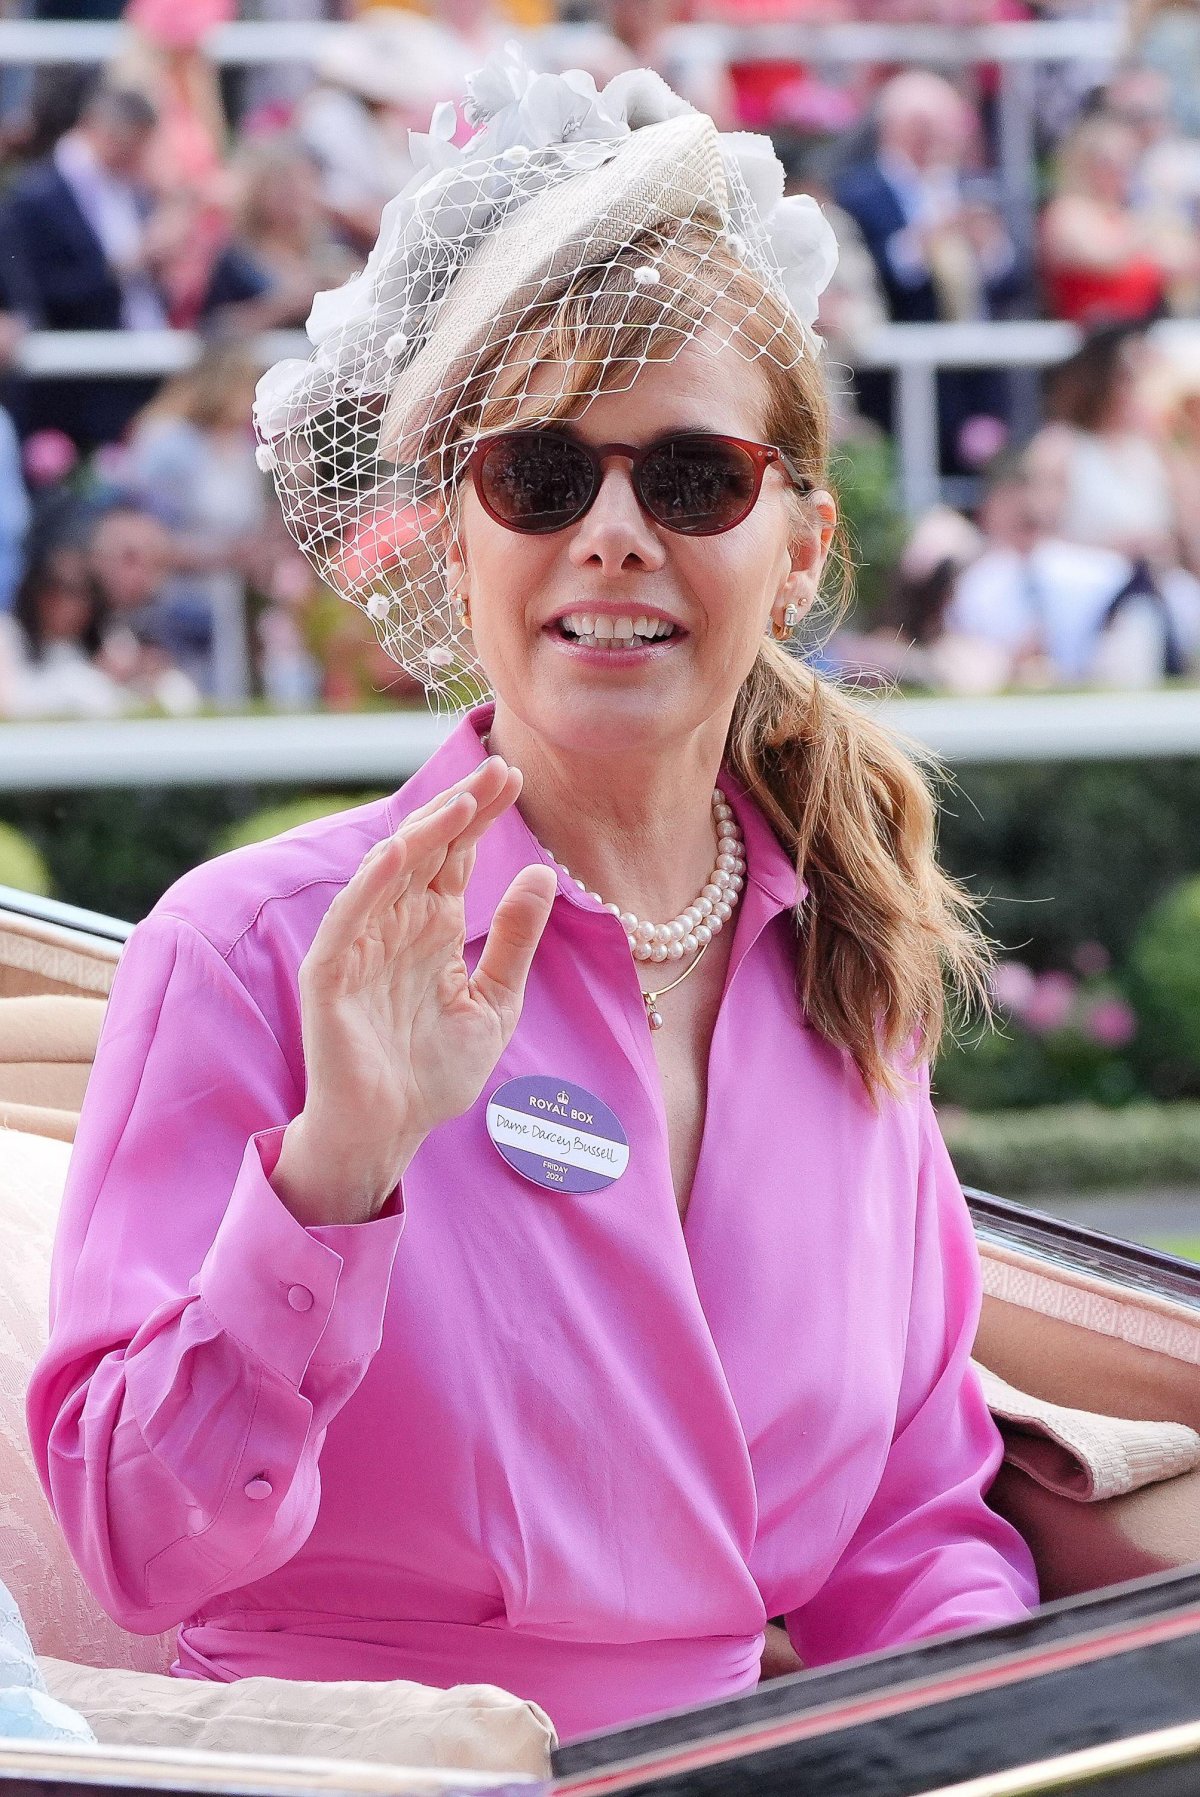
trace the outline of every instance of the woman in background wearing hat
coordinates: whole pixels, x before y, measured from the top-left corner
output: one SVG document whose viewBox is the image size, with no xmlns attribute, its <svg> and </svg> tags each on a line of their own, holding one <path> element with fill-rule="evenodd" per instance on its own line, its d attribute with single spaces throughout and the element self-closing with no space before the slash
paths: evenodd
<svg viewBox="0 0 1200 1797">
<path fill-rule="evenodd" d="M 723 138 L 644 70 L 596 90 L 506 62 L 488 67 L 472 88 L 478 136 L 460 150 L 438 114 L 415 183 L 391 205 L 365 275 L 313 309 L 314 359 L 277 368 L 260 386 L 256 423 L 292 528 L 325 573 L 372 615 L 394 655 L 441 694 L 491 690 L 399 793 L 193 870 L 159 902 L 127 947 L 80 1125 L 56 1255 L 52 1339 L 30 1391 L 30 1422 L 47 1490 L 76 1557 L 112 1615 L 140 1632 L 179 1624 L 179 1673 L 490 1682 L 542 1703 L 564 1737 L 754 1686 L 771 1617 L 809 1665 L 1021 1614 L 1037 1597 L 1025 1544 L 984 1503 L 1001 1447 L 969 1363 L 981 1292 L 972 1227 L 929 1101 L 929 1066 L 943 1018 L 943 973 L 972 990 L 985 960 L 969 901 L 935 865 L 931 793 L 905 753 L 783 645 L 815 601 L 836 521 L 826 482 L 826 403 L 810 325 L 831 263 L 826 225 L 812 201 L 788 199 L 767 141 Z"/>
</svg>

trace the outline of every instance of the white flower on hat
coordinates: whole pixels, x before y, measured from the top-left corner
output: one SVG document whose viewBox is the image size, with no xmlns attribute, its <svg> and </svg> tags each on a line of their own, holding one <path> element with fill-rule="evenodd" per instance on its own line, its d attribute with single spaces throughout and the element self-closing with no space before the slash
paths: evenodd
<svg viewBox="0 0 1200 1797">
<path fill-rule="evenodd" d="M 781 282 L 791 306 L 808 331 L 818 316 L 819 298 L 835 271 L 839 252 L 834 231 L 815 200 L 809 195 L 784 196 L 785 174 L 769 137 L 750 133 L 729 133 L 721 135 L 721 150 L 735 190 L 734 223 L 740 228 L 738 248 L 744 253 L 747 238 L 764 246 L 778 266 Z M 735 199 L 740 184 L 753 207 L 751 216 L 745 217 Z"/>
<path fill-rule="evenodd" d="M 468 78 L 464 113 L 469 123 L 480 126 L 508 106 L 520 103 L 533 79 L 533 72 L 525 61 L 517 45 L 510 41 Z"/>
<path fill-rule="evenodd" d="M 458 125 L 458 114 L 452 102 L 439 102 L 432 112 L 429 130 L 425 133 L 410 131 L 408 135 L 409 154 L 417 177 L 424 177 L 458 165 L 464 154 L 453 141 Z M 413 184 L 411 180 L 404 191 L 409 191 Z"/>
<path fill-rule="evenodd" d="M 811 328 L 818 315 L 820 295 L 828 285 L 837 265 L 838 247 L 833 230 L 817 202 L 809 195 L 796 195 L 781 199 L 764 220 L 764 227 L 780 267 L 782 282 L 790 304 L 806 328 Z"/>
<path fill-rule="evenodd" d="M 751 202 L 760 216 L 765 218 L 784 196 L 785 173 L 770 138 L 759 134 L 737 132 L 722 134 L 720 140 L 723 159 L 728 169 L 736 172 L 744 186 Z"/>
<path fill-rule="evenodd" d="M 306 393 L 306 406 L 315 396 L 313 363 L 299 358 L 285 358 L 268 369 L 258 381 L 253 409 L 253 420 L 259 436 L 267 446 L 297 420 L 296 405 L 301 394 Z"/>
</svg>

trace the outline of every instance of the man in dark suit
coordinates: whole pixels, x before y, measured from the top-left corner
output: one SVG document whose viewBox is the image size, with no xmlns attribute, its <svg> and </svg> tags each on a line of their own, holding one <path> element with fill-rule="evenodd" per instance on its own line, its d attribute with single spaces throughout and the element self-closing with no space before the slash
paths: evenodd
<svg viewBox="0 0 1200 1797">
<path fill-rule="evenodd" d="M 972 193 L 966 165 L 975 123 L 965 101 L 947 80 L 932 73 L 912 69 L 886 82 L 878 98 L 874 157 L 845 169 L 835 187 L 836 200 L 855 219 L 878 270 L 893 322 L 994 318 L 1021 291 L 1025 273 L 1008 229 L 996 208 Z M 944 460 L 952 467 L 963 465 L 958 433 L 971 414 L 1004 410 L 1004 392 L 995 375 L 953 370 L 939 378 L 939 408 Z M 864 411 L 891 429 L 890 378 L 885 374 L 860 376 L 860 402 Z"/>
<path fill-rule="evenodd" d="M 154 109 L 141 94 L 101 86 L 87 99 L 77 124 L 60 138 L 50 156 L 26 169 L 13 183 L 0 210 L 0 290 L 5 305 L 23 315 L 32 328 L 57 331 L 161 330 L 169 324 L 156 273 L 161 248 L 156 241 L 150 198 L 144 181 L 145 159 L 156 120 Z M 79 376 L 28 382 L 22 395 L 20 423 L 26 432 L 48 426 L 66 431 L 84 451 L 116 439 L 154 389 L 154 380 Z"/>
</svg>

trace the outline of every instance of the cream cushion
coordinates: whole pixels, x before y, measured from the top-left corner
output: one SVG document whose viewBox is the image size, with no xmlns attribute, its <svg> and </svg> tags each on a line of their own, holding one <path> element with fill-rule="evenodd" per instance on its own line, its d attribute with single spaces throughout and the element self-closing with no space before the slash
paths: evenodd
<svg viewBox="0 0 1200 1797">
<path fill-rule="evenodd" d="M 63 1743 L 0 1738 L 0 1782 L 15 1792 L 33 1790 L 77 1793 L 91 1789 L 161 1792 L 261 1793 L 263 1797 L 422 1797 L 462 1797 L 463 1792 L 496 1789 L 499 1797 L 511 1786 L 530 1782 L 526 1774 L 498 1773 L 458 1768 L 414 1767 L 374 1762 L 253 1754 L 229 1754 L 200 1750 L 146 1746 L 69 1746 Z"/>
<path fill-rule="evenodd" d="M 381 1761 L 398 1765 L 443 1767 L 549 1776 L 549 1753 L 556 1737 L 546 1712 L 491 1685 L 461 1685 L 448 1691 L 403 1681 L 322 1683 L 253 1677 L 228 1684 L 95 1669 L 42 1658 L 39 1663 L 51 1694 L 84 1716 L 103 1745 L 153 1745 L 226 1752 Z"/>
<path fill-rule="evenodd" d="M 1020 1392 L 984 1366 L 977 1366 L 984 1396 L 1004 1438 L 1004 1459 L 1050 1491 L 1087 1503 L 1103 1502 L 1200 1468 L 1200 1433 L 1183 1423 L 1099 1415 L 1080 1408 L 1061 1405 Z"/>
</svg>

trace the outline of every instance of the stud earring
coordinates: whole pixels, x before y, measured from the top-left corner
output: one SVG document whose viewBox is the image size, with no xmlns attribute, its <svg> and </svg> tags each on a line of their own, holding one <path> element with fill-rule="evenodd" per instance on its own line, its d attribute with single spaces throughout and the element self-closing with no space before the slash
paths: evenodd
<svg viewBox="0 0 1200 1797">
<path fill-rule="evenodd" d="M 794 632 L 800 620 L 801 614 L 799 609 L 795 604 L 790 604 L 785 608 L 781 624 L 773 619 L 772 634 L 776 641 L 786 641 Z"/>
</svg>

